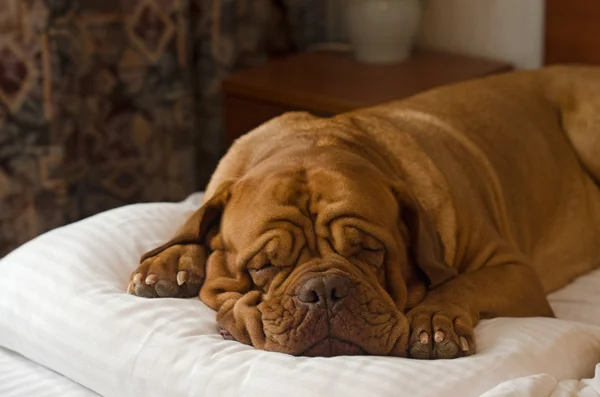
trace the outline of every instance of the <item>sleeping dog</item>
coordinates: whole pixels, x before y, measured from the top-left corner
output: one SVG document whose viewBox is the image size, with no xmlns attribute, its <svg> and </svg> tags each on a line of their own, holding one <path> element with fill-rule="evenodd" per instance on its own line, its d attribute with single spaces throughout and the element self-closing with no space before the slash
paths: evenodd
<svg viewBox="0 0 600 397">
<path fill-rule="evenodd" d="M 323 119 L 304 113 L 289 113 L 269 121 L 236 141 L 221 161 L 206 190 L 205 204 L 192 215 L 169 242 L 145 254 L 129 285 L 129 293 L 145 297 L 198 297 L 217 312 L 217 321 L 228 336 L 260 349 L 306 356 L 369 354 L 435 359 L 467 356 L 476 352 L 473 328 L 481 318 L 553 316 L 545 295 L 593 269 L 600 259 L 600 74 L 600 68 L 563 66 L 494 76 L 436 89 L 414 97 Z"/>
</svg>

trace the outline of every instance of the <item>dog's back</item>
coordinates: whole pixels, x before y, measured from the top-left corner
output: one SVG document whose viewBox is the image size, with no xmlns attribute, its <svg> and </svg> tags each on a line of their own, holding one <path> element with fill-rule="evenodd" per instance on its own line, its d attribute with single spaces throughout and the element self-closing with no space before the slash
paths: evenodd
<svg viewBox="0 0 600 397">
<path fill-rule="evenodd" d="M 594 180 L 600 180 L 600 68 L 574 67 L 552 67 L 546 69 L 495 76 L 434 90 L 411 98 L 366 110 L 368 115 L 389 120 L 399 131 L 407 132 L 418 144 L 442 173 L 451 192 L 457 222 L 455 263 L 463 271 L 483 266 L 487 256 L 499 250 L 511 251 L 504 244 L 515 247 L 531 259 L 547 291 L 561 287 L 576 277 L 596 267 L 600 260 L 600 192 Z M 404 147 L 395 147 L 399 157 L 403 157 Z M 376 138 L 391 141 L 396 139 L 390 135 Z M 391 148 L 394 142 L 385 142 Z"/>
</svg>

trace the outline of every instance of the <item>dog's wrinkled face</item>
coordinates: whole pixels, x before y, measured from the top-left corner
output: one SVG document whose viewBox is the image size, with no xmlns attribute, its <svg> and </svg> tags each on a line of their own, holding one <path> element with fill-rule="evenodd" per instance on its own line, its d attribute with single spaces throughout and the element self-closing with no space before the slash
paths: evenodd
<svg viewBox="0 0 600 397">
<path fill-rule="evenodd" d="M 407 320 L 403 313 L 410 298 L 409 284 L 421 286 L 412 268 L 407 248 L 410 232 L 402 219 L 402 210 L 387 177 L 365 159 L 341 150 L 324 149 L 306 152 L 288 153 L 260 164 L 241 180 L 227 188 L 228 196 L 219 220 L 208 237 L 211 252 L 206 267 L 206 279 L 200 295 L 203 301 L 218 311 L 218 322 L 238 340 L 262 349 L 298 355 L 321 356 L 363 354 L 405 356 L 409 329 Z"/>
</svg>

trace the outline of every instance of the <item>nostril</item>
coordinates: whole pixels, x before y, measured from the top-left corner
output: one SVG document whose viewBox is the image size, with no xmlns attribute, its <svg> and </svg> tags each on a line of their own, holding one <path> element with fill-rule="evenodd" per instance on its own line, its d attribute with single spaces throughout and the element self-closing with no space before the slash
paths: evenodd
<svg viewBox="0 0 600 397">
<path fill-rule="evenodd" d="M 331 292 L 331 294 L 330 298 L 334 301 L 336 301 L 344 297 L 346 295 L 342 295 L 338 294 L 338 290 L 337 288 L 333 288 Z"/>
<path fill-rule="evenodd" d="M 347 280 L 341 278 L 337 278 L 331 283 L 333 284 L 330 288 L 330 299 L 335 302 L 340 300 L 347 296 L 349 291 Z"/>
<path fill-rule="evenodd" d="M 316 304 L 327 299 L 324 293 L 324 289 L 322 281 L 320 278 L 312 278 L 307 281 L 299 288 L 298 293 L 298 297 L 302 302 L 312 304 Z"/>
<path fill-rule="evenodd" d="M 313 290 L 308 293 L 306 298 L 304 301 L 307 303 L 316 303 L 320 300 L 319 296 L 317 292 Z"/>
</svg>

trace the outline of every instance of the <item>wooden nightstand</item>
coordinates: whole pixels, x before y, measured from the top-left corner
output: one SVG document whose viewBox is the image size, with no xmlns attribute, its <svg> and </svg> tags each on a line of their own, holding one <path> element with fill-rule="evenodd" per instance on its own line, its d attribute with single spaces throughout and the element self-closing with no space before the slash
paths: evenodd
<svg viewBox="0 0 600 397">
<path fill-rule="evenodd" d="M 305 110 L 317 115 L 326 116 L 409 96 L 434 87 L 495 73 L 511 71 L 512 66 L 508 63 L 479 59 L 451 54 L 422 51 L 417 52 L 407 61 L 392 65 L 370 65 L 356 62 L 350 54 L 325 51 L 315 51 L 298 54 L 284 59 L 274 60 L 259 67 L 243 71 L 233 75 L 223 81 L 224 103 L 225 141 L 228 146 L 238 137 L 266 121 L 287 111 L 296 110 Z"/>
</svg>

